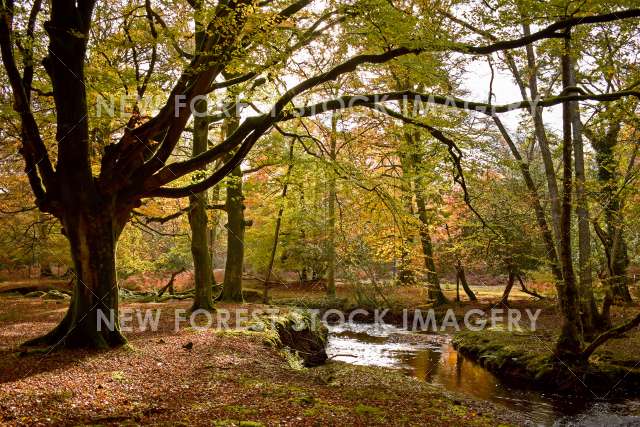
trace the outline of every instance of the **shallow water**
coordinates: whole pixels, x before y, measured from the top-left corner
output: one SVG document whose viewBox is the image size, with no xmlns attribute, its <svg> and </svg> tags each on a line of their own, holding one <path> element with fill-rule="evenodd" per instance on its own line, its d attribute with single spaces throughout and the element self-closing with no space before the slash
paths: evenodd
<svg viewBox="0 0 640 427">
<path fill-rule="evenodd" d="M 449 342 L 449 337 L 445 335 L 414 333 L 389 325 L 379 325 L 356 323 L 347 323 L 339 325 L 329 325 L 330 335 L 327 352 L 332 359 L 358 365 L 380 366 L 400 370 L 411 376 L 453 392 L 498 404 L 521 414 L 531 426 L 565 425 L 570 426 L 640 426 L 640 417 L 629 415 L 640 413 L 640 400 L 604 401 L 550 394 L 508 386 L 479 365 L 459 354 Z"/>
</svg>

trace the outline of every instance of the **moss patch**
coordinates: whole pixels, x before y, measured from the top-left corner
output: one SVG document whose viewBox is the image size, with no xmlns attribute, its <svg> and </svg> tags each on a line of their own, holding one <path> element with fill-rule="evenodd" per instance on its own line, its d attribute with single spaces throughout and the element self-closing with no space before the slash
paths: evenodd
<svg viewBox="0 0 640 427">
<path fill-rule="evenodd" d="M 455 335 L 453 345 L 464 355 L 475 361 L 505 381 L 517 385 L 556 391 L 566 390 L 575 393 L 589 394 L 593 391 L 618 395 L 637 394 L 640 387 L 640 368 L 637 353 L 633 356 L 629 354 L 629 337 L 613 340 L 604 346 L 592 357 L 588 366 L 577 367 L 559 359 L 553 353 L 554 344 L 557 337 L 555 331 L 537 332 L 516 332 L 485 330 L 477 332 L 464 331 Z M 626 345 L 621 348 L 621 340 L 626 340 Z"/>
</svg>

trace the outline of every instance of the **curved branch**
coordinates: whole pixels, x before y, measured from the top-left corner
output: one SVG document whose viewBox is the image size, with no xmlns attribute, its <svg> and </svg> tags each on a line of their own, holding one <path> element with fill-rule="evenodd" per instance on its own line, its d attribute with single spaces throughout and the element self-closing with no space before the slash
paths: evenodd
<svg viewBox="0 0 640 427">
<path fill-rule="evenodd" d="M 184 197 L 177 194 L 187 195 L 196 188 L 205 189 L 207 185 L 213 185 L 222 179 L 221 171 L 228 169 L 230 164 L 226 164 L 211 176 L 202 182 L 178 189 L 160 187 L 205 165 L 240 146 L 233 158 L 237 166 L 242 159 L 237 157 L 239 153 L 246 152 L 272 124 L 281 121 L 318 114 L 327 111 L 359 106 L 372 107 L 369 105 L 411 97 L 418 101 L 476 111 L 491 115 L 516 109 L 542 107 L 554 105 L 564 102 L 589 100 L 608 101 L 627 96 L 640 97 L 640 91 L 625 91 L 603 95 L 580 94 L 562 95 L 541 100 L 525 101 L 509 104 L 497 105 L 468 101 L 456 98 L 421 94 L 410 91 L 392 92 L 377 95 L 347 96 L 293 111 L 284 111 L 286 105 L 299 95 L 319 85 L 336 79 L 343 74 L 354 71 L 358 66 L 366 63 L 373 64 L 385 63 L 401 56 L 424 52 L 424 48 L 399 47 L 380 54 L 364 54 L 355 56 L 325 72 L 303 81 L 286 92 L 273 106 L 270 113 L 246 120 L 238 128 L 227 140 L 197 157 L 183 162 L 178 162 L 159 168 L 150 164 L 159 159 L 163 165 L 174 144 L 167 144 L 166 140 L 172 141 L 177 139 L 187 121 L 182 118 L 170 128 L 169 133 L 154 156 L 136 176 L 145 180 L 142 186 L 134 191 L 147 197 L 151 195 L 161 195 L 167 197 Z M 513 40 L 497 42 L 484 46 L 454 45 L 447 48 L 470 54 L 483 54 L 525 46 L 538 40 L 559 36 L 558 30 L 584 24 L 612 21 L 627 18 L 640 16 L 640 9 L 631 9 L 610 14 L 581 17 L 574 17 L 557 22 L 533 34 Z M 203 92 L 203 89 L 197 89 L 190 95 Z M 157 171 L 153 176 L 147 173 Z"/>
<path fill-rule="evenodd" d="M 637 316 L 628 322 L 617 327 L 611 329 L 603 333 L 596 338 L 585 348 L 581 354 L 582 360 L 587 360 L 597 349 L 609 340 L 627 332 L 631 330 L 640 325 L 640 313 Z"/>
<path fill-rule="evenodd" d="M 552 38 L 565 38 L 566 34 L 559 31 L 568 29 L 575 26 L 580 25 L 610 22 L 624 19 L 640 17 L 640 9 L 629 9 L 606 14 L 578 17 L 573 17 L 561 20 L 549 25 L 543 29 L 529 35 L 515 39 L 503 41 L 499 41 L 485 46 L 476 46 L 465 44 L 455 44 L 452 49 L 461 53 L 465 53 L 483 55 L 505 50 L 513 49 L 526 46 L 540 40 Z"/>
<path fill-rule="evenodd" d="M 55 192 L 56 184 L 55 173 L 46 147 L 41 137 L 38 126 L 30 107 L 30 94 L 27 93 L 24 82 L 17 67 L 13 53 L 12 37 L 13 33 L 12 25 L 13 19 L 13 2 L 9 1 L 0 5 L 0 50 L 4 67 L 7 73 L 13 94 L 15 111 L 19 113 L 21 119 L 22 147 L 20 151 L 26 162 L 26 172 L 33 191 L 41 208 L 46 211 L 50 208 L 42 205 L 46 198 L 45 188 L 47 192 Z"/>
</svg>

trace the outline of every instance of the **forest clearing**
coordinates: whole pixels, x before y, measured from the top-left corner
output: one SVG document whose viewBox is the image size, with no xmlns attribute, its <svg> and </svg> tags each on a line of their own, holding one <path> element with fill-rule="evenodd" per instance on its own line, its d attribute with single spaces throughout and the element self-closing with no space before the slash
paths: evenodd
<svg viewBox="0 0 640 427">
<path fill-rule="evenodd" d="M 0 425 L 524 425 L 640 425 L 640 9 L 634 0 L 235 0 L 1 0 L 0 15 Z"/>
</svg>

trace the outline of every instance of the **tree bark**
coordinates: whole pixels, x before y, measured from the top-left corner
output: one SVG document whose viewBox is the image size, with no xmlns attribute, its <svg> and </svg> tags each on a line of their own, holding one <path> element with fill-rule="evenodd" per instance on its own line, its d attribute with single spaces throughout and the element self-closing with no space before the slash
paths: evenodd
<svg viewBox="0 0 640 427">
<path fill-rule="evenodd" d="M 552 225 L 556 242 L 559 242 L 560 236 L 561 206 L 558 185 L 551 152 L 548 141 L 542 116 L 542 108 L 536 107 L 530 111 L 533 119 L 536 138 L 540 147 L 541 155 L 543 162 L 549 195 L 551 203 Z M 539 99 L 537 76 L 537 65 L 535 52 L 533 44 L 529 44 L 525 47 L 526 51 L 528 70 L 530 95 L 532 100 Z M 529 22 L 523 22 L 523 34 L 528 37 L 531 34 Z"/>
<path fill-rule="evenodd" d="M 422 158 L 420 152 L 415 152 L 411 157 L 410 168 L 415 172 L 414 181 L 417 211 L 420 222 L 419 233 L 424 259 L 425 267 L 427 271 L 428 293 L 428 299 L 433 301 L 437 305 L 446 304 L 448 301 L 441 288 L 438 274 L 435 265 L 432 240 L 429 231 L 429 219 L 427 214 L 426 203 L 424 196 L 424 187 L 421 175 L 421 168 Z"/>
<path fill-rule="evenodd" d="M 537 222 L 545 245 L 546 255 L 555 279 L 556 284 L 560 283 L 563 279 L 557 255 L 556 246 L 552 232 L 548 224 L 543 206 L 534 180 L 530 171 L 529 165 L 524 159 L 508 132 L 498 117 L 494 115 L 493 119 L 508 146 L 520 169 L 528 191 L 531 197 L 531 203 L 534 210 Z M 555 171 L 553 179 L 555 180 Z"/>
<path fill-rule="evenodd" d="M 242 289 L 242 280 L 244 256 L 244 240 L 246 223 L 244 215 L 243 176 L 240 166 L 238 165 L 227 178 L 226 192 L 227 232 L 227 254 L 223 287 L 220 299 L 224 301 L 243 302 Z M 225 134 L 230 135 L 238 126 L 238 118 L 230 118 L 225 120 Z"/>
<path fill-rule="evenodd" d="M 97 209 L 92 212 L 70 212 L 62 219 L 64 230 L 70 245 L 75 275 L 73 295 L 67 313 L 59 325 L 45 336 L 30 341 L 24 344 L 37 346 L 44 345 L 58 347 L 110 348 L 124 344 L 126 340 L 120 332 L 118 316 L 118 302 L 119 298 L 115 264 L 115 246 L 122 227 L 117 224 L 117 220 L 109 209 Z"/>
<path fill-rule="evenodd" d="M 428 229 L 429 225 L 426 209 L 426 204 L 421 191 L 420 179 L 416 179 L 416 201 L 419 217 L 421 223 L 419 233 L 423 252 L 425 267 L 427 271 L 428 293 L 428 299 L 433 301 L 437 305 L 446 304 L 448 301 L 441 288 L 438 274 L 436 270 L 433 251 L 433 246 L 430 234 Z"/>
<path fill-rule="evenodd" d="M 188 217 L 191 230 L 191 249 L 194 267 L 195 294 L 191 310 L 194 311 L 200 309 L 211 311 L 214 307 L 212 296 L 212 286 L 214 282 L 208 238 L 208 223 L 207 210 L 208 198 L 207 191 L 196 194 L 192 194 L 189 198 L 190 207 Z M 204 98 L 195 103 L 194 109 L 198 113 L 194 115 L 192 156 L 195 157 L 207 150 L 208 142 L 208 122 L 204 116 L 207 110 L 207 102 Z"/>
<path fill-rule="evenodd" d="M 414 149 L 415 136 L 407 126 L 405 126 L 404 137 L 399 150 L 400 165 L 402 170 L 402 178 L 400 184 L 402 191 L 400 198 L 403 207 L 407 215 L 413 218 L 414 214 L 413 197 L 413 189 L 414 173 L 412 165 L 412 154 Z M 410 249 L 413 244 L 413 236 L 414 230 L 408 231 L 404 221 L 400 221 L 400 237 L 401 241 L 400 254 L 400 259 L 398 271 L 398 284 L 405 285 L 415 284 L 416 280 L 416 275 L 414 270 L 411 266 L 411 254 Z"/>
<path fill-rule="evenodd" d="M 575 173 L 576 211 L 578 231 L 579 267 L 579 290 L 583 331 L 587 336 L 595 333 L 598 322 L 598 313 L 593 292 L 592 278 L 590 230 L 588 204 L 585 187 L 586 183 L 583 146 L 582 127 L 578 102 L 574 101 L 569 103 L 571 117 L 575 164 Z M 569 86 L 576 87 L 575 62 L 572 56 L 570 39 L 565 39 L 566 54 L 569 62 Z"/>
<path fill-rule="evenodd" d="M 563 173 L 563 187 L 560 232 L 560 260 L 564 279 L 560 288 L 559 298 L 561 310 L 563 317 L 561 332 L 556 345 L 555 352 L 557 356 L 571 360 L 578 360 L 581 352 L 582 342 L 580 308 L 578 290 L 576 284 L 572 258 L 571 231 L 573 172 L 571 109 L 568 102 L 564 102 L 562 106 L 563 116 L 563 143 L 562 147 Z M 570 86 L 570 60 L 566 51 L 562 56 L 561 60 L 563 89 Z"/>
<path fill-rule="evenodd" d="M 284 177 L 284 182 L 281 197 L 281 205 L 278 210 L 274 232 L 274 238 L 265 280 L 264 282 L 263 299 L 263 303 L 267 304 L 269 301 L 269 283 L 272 273 L 279 240 L 281 226 L 284 209 L 284 203 L 285 203 L 288 190 L 289 178 L 293 169 L 294 139 L 291 143 L 289 150 L 289 155 L 288 159 L 289 163 L 287 170 Z"/>
<path fill-rule="evenodd" d="M 511 268 L 509 268 L 508 275 L 508 282 L 501 298 L 500 305 L 507 307 L 508 307 L 508 301 L 510 294 L 515 282 L 515 280 L 517 273 Z"/>
<path fill-rule="evenodd" d="M 457 259 L 455 268 L 457 277 L 464 291 L 470 300 L 471 301 L 477 301 L 477 297 L 468 284 L 464 267 L 460 259 Z"/>
</svg>

